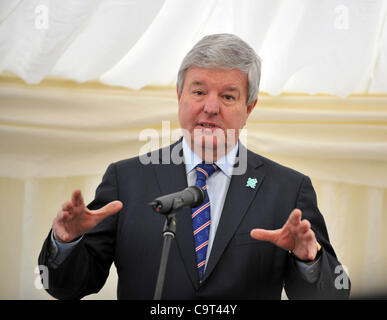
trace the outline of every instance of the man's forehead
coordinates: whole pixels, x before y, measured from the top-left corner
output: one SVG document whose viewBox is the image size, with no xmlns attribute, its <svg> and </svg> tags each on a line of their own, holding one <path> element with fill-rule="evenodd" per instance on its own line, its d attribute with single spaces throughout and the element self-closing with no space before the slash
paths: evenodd
<svg viewBox="0 0 387 320">
<path fill-rule="evenodd" d="M 198 86 L 211 84 L 213 82 L 219 85 L 223 88 L 233 91 L 239 90 L 241 86 L 245 85 L 247 81 L 247 75 L 241 71 L 236 69 L 224 70 L 226 69 L 204 68 L 189 68 L 186 73 L 186 79 L 184 80 L 189 80 L 187 84 L 191 86 Z"/>
</svg>

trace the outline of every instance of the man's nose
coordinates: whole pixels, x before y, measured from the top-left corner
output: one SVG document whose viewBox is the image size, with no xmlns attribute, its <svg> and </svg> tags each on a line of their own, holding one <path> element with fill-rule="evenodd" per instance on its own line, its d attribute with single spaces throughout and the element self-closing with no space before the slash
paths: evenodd
<svg viewBox="0 0 387 320">
<path fill-rule="evenodd" d="M 204 102 L 204 112 L 211 115 L 215 115 L 219 113 L 220 107 L 220 101 L 218 95 L 214 93 L 208 95 Z"/>
</svg>

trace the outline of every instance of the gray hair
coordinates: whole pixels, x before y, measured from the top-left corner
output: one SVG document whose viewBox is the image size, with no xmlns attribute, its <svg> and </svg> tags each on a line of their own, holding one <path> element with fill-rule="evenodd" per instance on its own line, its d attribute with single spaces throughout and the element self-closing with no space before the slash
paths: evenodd
<svg viewBox="0 0 387 320">
<path fill-rule="evenodd" d="M 194 66 L 202 68 L 217 68 L 226 70 L 233 69 L 237 69 L 247 74 L 248 78 L 247 106 L 257 99 L 261 73 L 261 60 L 254 50 L 245 42 L 234 34 L 212 34 L 204 37 L 190 50 L 183 60 L 178 73 L 177 80 L 177 87 L 180 94 L 183 88 L 185 73 L 189 68 Z"/>
</svg>

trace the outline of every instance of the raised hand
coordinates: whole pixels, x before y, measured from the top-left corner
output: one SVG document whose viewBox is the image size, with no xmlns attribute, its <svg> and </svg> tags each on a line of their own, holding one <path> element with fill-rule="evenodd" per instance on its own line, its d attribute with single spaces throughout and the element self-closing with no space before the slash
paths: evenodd
<svg viewBox="0 0 387 320">
<path fill-rule="evenodd" d="M 275 230 L 253 229 L 250 234 L 254 239 L 272 242 L 274 244 L 286 250 L 292 251 L 300 260 L 314 260 L 317 253 L 317 243 L 315 235 L 308 220 L 301 220 L 302 212 L 298 209 L 294 209 L 291 213 L 288 219 L 282 228 Z"/>
<path fill-rule="evenodd" d="M 75 190 L 72 195 L 72 199 L 64 203 L 61 210 L 58 213 L 52 224 L 52 228 L 55 240 L 62 242 L 70 242 L 87 232 L 108 216 L 116 213 L 122 209 L 123 204 L 119 201 L 113 201 L 98 210 L 90 210 L 86 207 L 80 190 Z"/>
</svg>

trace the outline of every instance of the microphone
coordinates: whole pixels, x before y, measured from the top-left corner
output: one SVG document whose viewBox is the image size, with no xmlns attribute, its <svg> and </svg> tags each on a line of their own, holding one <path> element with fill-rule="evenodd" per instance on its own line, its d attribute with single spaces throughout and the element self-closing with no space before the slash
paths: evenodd
<svg viewBox="0 0 387 320">
<path fill-rule="evenodd" d="M 148 204 L 157 212 L 167 215 L 173 210 L 176 210 L 188 206 L 192 208 L 200 206 L 204 202 L 206 195 L 203 189 L 197 186 L 191 186 L 178 192 L 159 197 L 154 200 Z"/>
</svg>

